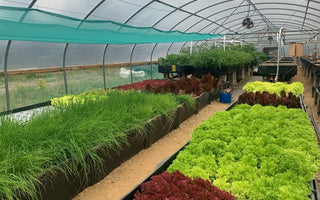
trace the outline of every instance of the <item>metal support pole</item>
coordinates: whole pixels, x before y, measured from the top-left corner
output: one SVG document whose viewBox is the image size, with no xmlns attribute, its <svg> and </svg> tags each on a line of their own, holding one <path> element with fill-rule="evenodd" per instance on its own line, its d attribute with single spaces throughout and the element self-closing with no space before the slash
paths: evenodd
<svg viewBox="0 0 320 200">
<path fill-rule="evenodd" d="M 106 53 L 108 46 L 108 44 L 106 44 L 103 55 L 102 63 L 103 75 L 103 82 L 104 86 L 103 84 L 105 91 L 106 89 L 106 78 L 105 65 L 105 61 Z"/>
<path fill-rule="evenodd" d="M 186 44 L 188 43 L 186 42 L 184 42 L 184 43 L 181 47 L 179 51 L 180 54 Z"/>
<path fill-rule="evenodd" d="M 9 92 L 8 75 L 7 65 L 8 61 L 8 55 L 11 44 L 11 40 L 10 39 L 7 43 L 5 54 L 4 61 L 4 80 L 5 86 L 6 98 L 7 110 L 10 110 L 10 103 Z"/>
<path fill-rule="evenodd" d="M 281 47 L 280 49 L 281 38 L 280 34 L 281 30 L 281 28 L 278 34 L 277 32 L 278 47 L 277 58 L 277 62 L 276 75 L 274 81 L 277 82 L 278 80 L 279 66 L 280 57 L 280 53 Z"/>
<path fill-rule="evenodd" d="M 276 83 L 278 80 L 279 71 L 279 67 L 280 55 L 282 54 L 280 54 L 282 42 L 281 43 L 282 36 L 282 32 L 283 28 L 281 27 L 279 31 L 279 33 L 277 33 L 278 48 L 277 63 L 277 67 L 275 79 L 274 79 Z"/>
<path fill-rule="evenodd" d="M 153 54 L 156 47 L 157 47 L 158 43 L 156 43 L 153 48 L 151 54 L 150 59 L 151 73 L 151 79 L 153 79 L 153 66 L 152 62 L 153 58 L 152 60 L 153 57 Z"/>
<path fill-rule="evenodd" d="M 315 54 L 316 58 L 318 58 L 318 54 L 317 45 L 317 35 L 315 38 L 315 50 L 316 56 Z"/>
<path fill-rule="evenodd" d="M 67 79 L 66 74 L 66 68 L 65 70 L 66 64 L 65 65 L 66 54 L 69 43 L 66 43 L 64 50 L 63 57 L 63 61 L 62 65 L 63 64 L 62 68 L 64 77 L 65 91 L 66 96 L 68 93 Z"/>
<path fill-rule="evenodd" d="M 307 39 L 306 47 L 307 47 L 309 52 L 309 56 L 313 55 L 312 54 L 309 44 L 309 41 Z"/>
<path fill-rule="evenodd" d="M 136 44 L 134 44 L 131 51 L 130 56 L 130 65 L 129 63 L 130 67 L 130 71 L 131 83 L 133 83 L 133 79 L 132 66 L 132 58 L 133 52 L 136 46 Z"/>
<path fill-rule="evenodd" d="M 166 55 L 170 54 L 169 53 L 169 51 L 174 43 L 171 43 L 167 50 Z"/>
<path fill-rule="evenodd" d="M 193 42 L 191 40 L 190 45 L 190 56 L 192 53 Z"/>
<path fill-rule="evenodd" d="M 226 36 L 224 34 L 223 42 L 223 46 L 225 52 L 226 40 Z"/>
</svg>

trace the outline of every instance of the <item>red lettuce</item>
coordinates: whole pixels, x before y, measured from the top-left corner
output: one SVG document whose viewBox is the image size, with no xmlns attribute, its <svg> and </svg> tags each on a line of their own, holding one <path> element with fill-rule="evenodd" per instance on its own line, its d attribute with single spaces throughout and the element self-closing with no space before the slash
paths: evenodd
<svg viewBox="0 0 320 200">
<path fill-rule="evenodd" d="M 155 87 L 163 85 L 171 81 L 169 80 L 163 80 L 155 79 L 153 80 L 146 80 L 129 84 L 118 86 L 117 89 L 122 90 L 128 90 L 132 89 L 137 90 L 147 90 L 153 87 Z"/>
<path fill-rule="evenodd" d="M 195 96 L 199 96 L 201 93 L 210 91 L 211 90 L 218 87 L 219 78 L 217 78 L 213 76 L 209 73 L 209 74 L 203 76 L 202 79 L 197 79 L 196 77 L 192 76 L 191 78 L 185 77 L 175 81 L 170 81 L 163 85 L 158 87 L 151 88 L 147 91 L 150 91 L 156 93 L 165 93 L 186 94 L 191 94 Z"/>
<path fill-rule="evenodd" d="M 223 191 L 212 185 L 210 181 L 199 178 L 192 179 L 184 175 L 178 171 L 170 173 L 166 171 L 159 175 L 152 176 L 150 181 L 146 182 L 141 185 L 141 191 L 137 191 L 134 196 L 136 200 L 199 200 L 232 200 L 236 199 L 232 195 L 225 191 Z"/>
<path fill-rule="evenodd" d="M 262 92 L 262 93 L 259 91 L 255 92 L 245 92 L 239 96 L 238 104 L 247 104 L 251 105 L 260 104 L 264 106 L 274 106 L 276 107 L 280 105 L 286 106 L 288 108 L 300 108 L 300 103 L 298 98 L 290 92 L 289 92 L 287 96 L 285 91 L 281 91 L 280 95 L 282 96 L 278 97 L 277 97 L 276 93 L 270 93 L 266 91 Z"/>
</svg>

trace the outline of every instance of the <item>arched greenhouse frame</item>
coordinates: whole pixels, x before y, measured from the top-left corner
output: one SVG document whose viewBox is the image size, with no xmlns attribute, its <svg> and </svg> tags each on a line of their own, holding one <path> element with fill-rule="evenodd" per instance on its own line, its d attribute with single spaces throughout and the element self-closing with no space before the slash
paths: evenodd
<svg viewBox="0 0 320 200">
<path fill-rule="evenodd" d="M 198 178 L 212 186 L 225 191 L 229 199 L 319 199 L 317 177 L 320 164 L 320 154 L 317 145 L 320 135 L 317 122 L 320 111 L 320 63 L 319 52 L 320 0 L 282 0 L 278 1 L 254 0 L 139 0 L 0 0 L 0 199 L 72 199 L 86 188 L 100 181 L 121 164 L 156 143 L 213 102 L 229 106 L 220 114 L 215 114 L 196 128 L 187 144 L 183 145 L 150 176 L 122 196 L 123 200 L 143 198 L 142 184 L 150 180 L 161 173 L 167 179 L 174 170 L 180 171 L 174 175 L 190 182 Z M 235 177 L 241 168 L 252 177 Z M 241 123 L 247 123 L 243 116 L 253 121 L 245 127 L 236 128 Z M 255 126 L 258 119 L 265 128 L 265 133 Z M 273 123 L 278 137 L 266 130 L 272 131 L 268 124 Z M 242 155 L 234 153 L 235 144 L 242 150 Z M 187 157 L 193 166 L 183 163 L 183 154 Z M 233 171 L 229 167 L 222 168 L 223 163 L 238 169 Z M 217 122 L 225 117 L 224 128 Z M 215 132 L 216 128 L 225 132 L 221 135 Z M 230 138 L 223 138 L 231 129 Z M 200 135 L 208 130 L 212 135 Z M 193 157 L 205 157 L 201 162 Z M 295 118 L 284 112 L 292 112 Z M 196 140 L 199 134 L 203 141 Z M 308 94 L 312 100 L 304 99 Z M 256 141 L 256 145 L 245 141 Z M 306 80 L 299 80 L 301 74 Z M 234 113 L 234 119 L 227 113 Z M 229 122 L 237 125 L 229 127 Z M 286 180 L 290 175 L 294 180 Z M 253 114 L 259 111 L 259 117 Z M 263 189 L 257 190 L 259 184 Z"/>
</svg>

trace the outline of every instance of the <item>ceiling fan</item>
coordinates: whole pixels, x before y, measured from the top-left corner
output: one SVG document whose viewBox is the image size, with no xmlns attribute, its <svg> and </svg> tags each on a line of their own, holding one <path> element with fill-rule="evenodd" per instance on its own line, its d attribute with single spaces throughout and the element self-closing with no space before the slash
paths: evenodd
<svg viewBox="0 0 320 200">
<path fill-rule="evenodd" d="M 247 29 L 249 29 L 253 28 L 254 24 L 253 20 L 249 17 L 250 15 L 250 4 L 248 4 L 248 12 L 247 16 L 242 22 L 242 26 Z"/>
<path fill-rule="evenodd" d="M 251 18 L 247 17 L 242 21 L 242 26 L 246 28 L 246 29 L 250 29 L 253 28 L 254 24 L 253 20 Z"/>
</svg>

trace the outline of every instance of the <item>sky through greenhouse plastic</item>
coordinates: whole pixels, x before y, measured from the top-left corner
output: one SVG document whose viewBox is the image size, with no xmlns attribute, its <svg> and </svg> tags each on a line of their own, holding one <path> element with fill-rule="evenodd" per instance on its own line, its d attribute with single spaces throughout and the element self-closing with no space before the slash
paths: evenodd
<svg viewBox="0 0 320 200">
<path fill-rule="evenodd" d="M 220 34 L 185 33 L 178 31 L 163 31 L 150 27 L 136 27 L 111 21 L 101 20 L 82 20 L 48 12 L 35 9 L 10 7 L 6 7 L 0 6 L 0 40 L 18 40 L 33 41 L 54 42 L 77 43 L 88 43 L 121 44 L 154 43 L 180 42 L 187 41 L 203 40 L 223 36 Z"/>
</svg>

